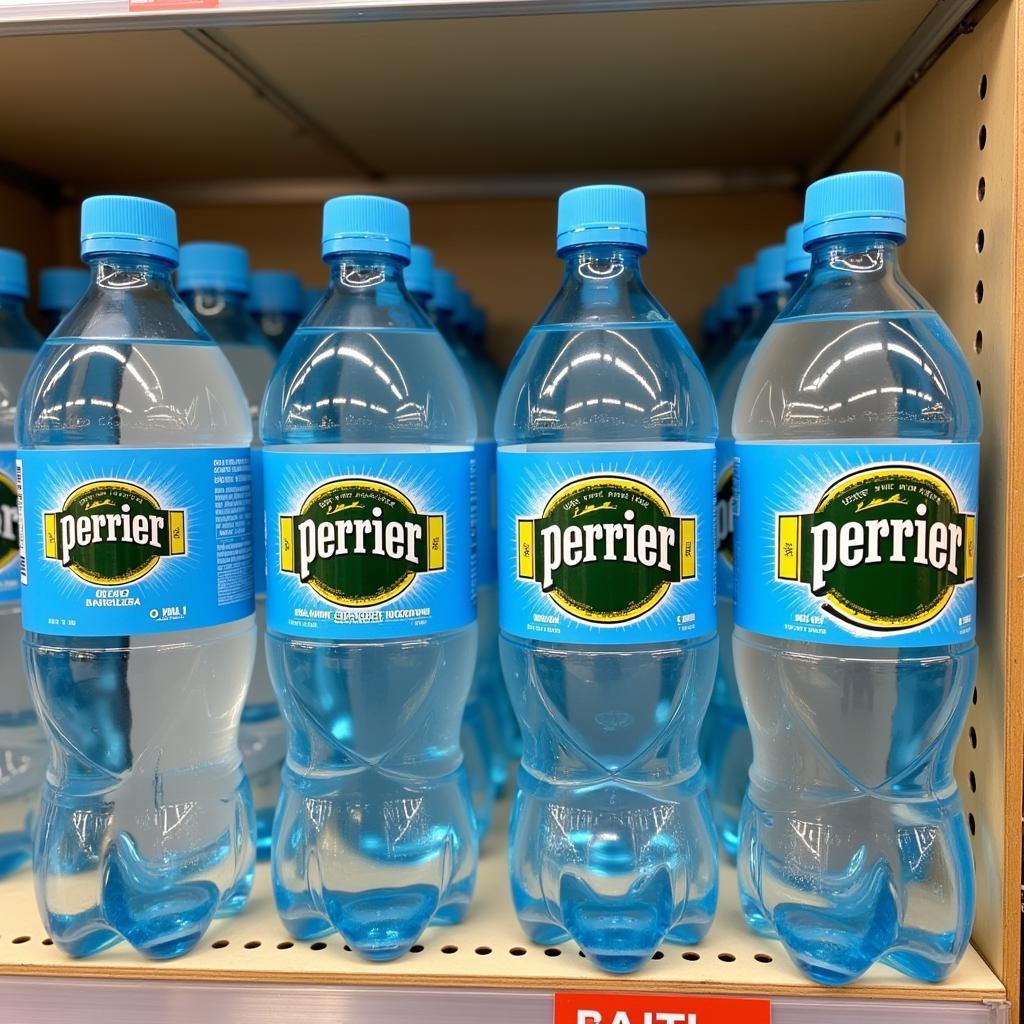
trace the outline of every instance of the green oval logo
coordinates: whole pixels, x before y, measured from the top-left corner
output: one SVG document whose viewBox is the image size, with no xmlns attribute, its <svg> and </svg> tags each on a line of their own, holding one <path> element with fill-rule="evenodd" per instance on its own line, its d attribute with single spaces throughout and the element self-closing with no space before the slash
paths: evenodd
<svg viewBox="0 0 1024 1024">
<path fill-rule="evenodd" d="M 99 586 L 117 586 L 138 581 L 152 571 L 162 557 L 186 554 L 186 527 L 184 510 L 163 510 L 151 493 L 134 483 L 118 480 L 99 480 L 82 485 L 69 495 L 60 511 L 44 513 L 44 539 L 45 557 L 54 559 L 85 582 Z"/>
<path fill-rule="evenodd" d="M 536 583 L 567 614 L 584 621 L 601 624 L 625 623 L 649 613 L 661 602 L 673 584 L 696 577 L 696 518 L 673 516 L 664 498 L 645 481 L 618 475 L 599 475 L 574 480 L 553 493 L 540 517 L 517 520 L 518 576 Z"/>
<path fill-rule="evenodd" d="M 280 517 L 280 570 L 297 574 L 301 582 L 332 604 L 347 607 L 367 607 L 382 604 L 399 596 L 412 584 L 418 573 L 445 569 L 445 516 L 419 513 L 407 495 L 387 483 L 366 479 L 341 478 L 316 487 L 303 502 L 297 515 Z"/>
<path fill-rule="evenodd" d="M 920 467 L 892 465 L 857 471 L 839 479 L 826 489 L 813 512 L 777 517 L 777 579 L 804 584 L 822 601 L 823 610 L 839 619 L 873 631 L 903 630 L 923 626 L 943 612 L 956 587 L 975 578 L 975 515 L 961 512 L 952 488 L 940 475 Z"/>
</svg>

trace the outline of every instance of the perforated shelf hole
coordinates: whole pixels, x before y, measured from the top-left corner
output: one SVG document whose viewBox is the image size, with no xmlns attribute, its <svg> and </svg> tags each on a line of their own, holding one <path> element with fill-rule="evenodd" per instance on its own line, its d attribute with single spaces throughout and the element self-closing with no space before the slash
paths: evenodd
<svg viewBox="0 0 1024 1024">
<path fill-rule="evenodd" d="M 327 943 L 320 941 L 312 943 L 309 947 L 311 951 L 319 951 L 323 950 L 327 948 Z"/>
<path fill-rule="evenodd" d="M 768 964 L 773 963 L 774 959 L 772 956 L 764 953 L 756 953 L 753 958 L 757 963 Z"/>
<path fill-rule="evenodd" d="M 450 955 L 458 952 L 458 946 L 454 945 L 446 945 L 441 947 L 441 952 L 444 954 Z"/>
<path fill-rule="evenodd" d="M 13 944 L 21 944 L 26 943 L 30 941 L 31 937 L 26 935 L 22 935 L 16 937 L 11 940 Z"/>
<path fill-rule="evenodd" d="M 416 944 L 411 947 L 410 948 L 409 952 L 415 954 L 423 952 L 424 946 L 420 944 Z"/>
<path fill-rule="evenodd" d="M 277 944 L 276 948 L 279 950 L 286 950 L 294 948 L 294 943 L 290 941 L 282 941 Z"/>
<path fill-rule="evenodd" d="M 561 956 L 562 950 L 556 947 L 549 947 L 544 950 L 545 955 L 552 958 Z"/>
<path fill-rule="evenodd" d="M 728 963 L 732 963 L 736 961 L 736 958 L 734 954 L 726 952 L 718 953 L 718 958 L 721 962 Z"/>
<path fill-rule="evenodd" d="M 979 131 L 978 140 L 979 150 L 982 151 L 985 149 L 987 142 L 987 125 L 981 124 Z"/>
<path fill-rule="evenodd" d="M 971 726 L 968 731 L 969 741 L 972 749 L 977 749 L 978 743 L 978 739 L 976 730 L 974 726 Z"/>
<path fill-rule="evenodd" d="M 258 940 L 250 940 L 244 944 L 244 949 L 249 950 L 256 949 L 262 947 L 262 942 Z"/>
<path fill-rule="evenodd" d="M 982 74 L 979 83 L 979 97 L 982 101 L 987 97 L 988 89 L 988 79 L 987 74 Z"/>
<path fill-rule="evenodd" d="M 682 959 L 692 962 L 698 962 L 701 958 L 699 953 L 692 951 L 687 951 L 682 954 Z"/>
<path fill-rule="evenodd" d="M 524 956 L 527 954 L 527 950 L 523 947 L 512 947 L 509 951 L 510 955 L 518 957 Z"/>
<path fill-rule="evenodd" d="M 483 946 L 477 946 L 474 952 L 478 955 L 482 956 L 486 956 L 490 955 L 493 951 L 491 947 Z"/>
<path fill-rule="evenodd" d="M 211 948 L 216 949 L 222 949 L 226 948 L 230 945 L 230 941 L 226 939 L 220 939 L 211 943 Z"/>
<path fill-rule="evenodd" d="M 977 191 L 978 202 L 984 201 L 986 190 L 986 180 L 984 176 L 980 176 L 978 182 Z"/>
<path fill-rule="evenodd" d="M 661 961 L 664 957 L 664 951 L 658 950 L 653 954 L 651 959 L 654 961 Z"/>
</svg>

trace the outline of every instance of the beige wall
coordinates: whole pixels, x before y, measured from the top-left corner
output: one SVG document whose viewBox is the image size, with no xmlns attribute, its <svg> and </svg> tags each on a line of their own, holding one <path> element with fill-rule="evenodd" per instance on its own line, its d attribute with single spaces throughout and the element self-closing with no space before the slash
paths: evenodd
<svg viewBox="0 0 1024 1024">
<path fill-rule="evenodd" d="M 414 237 L 433 248 L 439 262 L 453 269 L 491 315 L 493 353 L 504 364 L 510 359 L 529 326 L 551 298 L 560 280 L 560 268 L 554 254 L 555 201 L 525 200 L 414 203 L 411 208 Z M 801 216 L 800 197 L 795 191 L 722 195 L 652 197 L 648 204 L 651 252 L 646 262 L 647 278 L 654 292 L 695 341 L 700 310 L 740 263 L 752 258 L 757 248 L 781 240 L 786 225 Z M 250 251 L 254 267 L 295 269 L 309 286 L 324 279 L 324 269 L 319 260 L 320 206 L 314 204 L 266 206 L 191 206 L 178 208 L 181 240 L 225 240 L 244 244 Z M 74 259 L 77 245 L 77 216 L 71 207 L 58 215 L 62 258 Z"/>
</svg>

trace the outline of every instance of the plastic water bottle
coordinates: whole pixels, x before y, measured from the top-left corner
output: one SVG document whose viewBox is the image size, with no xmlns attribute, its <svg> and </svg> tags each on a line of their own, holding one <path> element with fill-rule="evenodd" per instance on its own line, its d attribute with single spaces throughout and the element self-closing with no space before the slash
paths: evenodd
<svg viewBox="0 0 1024 1024">
<path fill-rule="evenodd" d="M 468 293 L 460 289 L 450 271 L 439 269 L 435 273 L 435 315 L 439 328 L 449 341 L 466 376 L 476 400 L 479 432 L 475 453 L 478 482 L 478 607 L 479 649 L 474 688 L 479 695 L 482 720 L 488 739 L 491 784 L 494 792 L 502 792 L 507 785 L 510 759 L 515 756 L 517 731 L 502 674 L 498 649 L 498 611 L 496 533 L 496 448 L 493 438 L 493 424 L 501 382 L 497 369 L 472 339 L 472 302 Z"/>
<path fill-rule="evenodd" d="M 178 288 L 187 306 L 225 354 L 241 384 L 246 397 L 254 430 L 252 454 L 253 492 L 253 556 L 257 650 L 250 687 L 242 717 L 239 740 L 245 768 L 252 789 L 257 825 L 257 858 L 269 859 L 273 820 L 280 787 L 280 774 L 286 751 L 285 731 L 266 663 L 264 644 L 266 621 L 266 561 L 264 552 L 262 454 L 258 436 L 258 415 L 264 392 L 274 367 L 275 355 L 245 306 L 249 293 L 249 259 L 246 250 L 236 245 L 214 242 L 198 242 L 182 245 L 178 275 Z"/>
<path fill-rule="evenodd" d="M 639 262 L 647 247 L 644 196 L 630 187 L 592 186 L 568 191 L 559 201 L 557 249 L 566 266 L 562 287 L 521 346 L 502 389 L 497 415 L 501 658 L 512 701 L 522 728 L 523 754 L 511 827 L 510 871 L 515 908 L 525 931 L 533 941 L 552 945 L 573 938 L 593 963 L 608 971 L 629 972 L 646 963 L 664 940 L 693 943 L 705 935 L 715 912 L 718 883 L 715 833 L 696 741 L 711 692 L 717 658 L 714 601 L 714 447 L 717 415 L 706 378 L 688 341 L 645 287 Z"/>
<path fill-rule="evenodd" d="M 803 248 L 803 221 L 798 221 L 788 226 L 785 237 L 785 273 L 791 296 L 795 293 L 806 277 L 811 265 L 811 257 L 809 252 Z"/>
<path fill-rule="evenodd" d="M 215 915 L 242 908 L 251 889 L 254 855 L 252 803 L 238 748 L 238 726 L 255 652 L 251 557 L 250 419 L 242 391 L 226 359 L 174 292 L 170 278 L 178 256 L 174 211 L 162 204 L 123 195 L 88 198 L 82 208 L 82 254 L 91 269 L 90 289 L 36 356 L 22 390 L 17 421 L 22 596 L 27 674 L 51 750 L 34 849 L 37 897 L 44 924 L 57 946 L 76 957 L 94 953 L 122 938 L 150 957 L 172 957 L 194 947 Z"/>
<path fill-rule="evenodd" d="M 306 298 L 298 277 L 289 271 L 265 270 L 251 273 L 249 309 L 262 332 L 276 352 L 280 352 L 285 346 L 304 316 Z"/>
<path fill-rule="evenodd" d="M 89 272 L 81 267 L 50 267 L 40 271 L 38 308 L 44 319 L 48 333 L 52 333 L 66 314 L 76 305 L 88 287 L 89 281 Z"/>
<path fill-rule="evenodd" d="M 727 357 L 737 339 L 738 312 L 736 302 L 736 285 L 731 283 L 720 288 L 716 305 L 718 314 L 719 330 L 716 344 L 702 355 L 702 362 L 713 387 L 718 377 L 718 369 Z"/>
<path fill-rule="evenodd" d="M 716 527 L 718 629 L 720 640 L 719 663 L 713 695 L 704 726 L 704 747 L 710 794 L 719 834 L 726 856 L 734 861 L 737 853 L 739 818 L 752 756 L 751 742 L 736 682 L 731 643 L 733 624 L 733 555 L 734 444 L 730 425 L 736 394 L 743 372 L 759 341 L 788 300 L 789 288 L 785 274 L 785 245 L 776 245 L 759 250 L 755 263 L 756 315 L 723 364 L 717 396 L 720 430 L 717 445 Z"/>
<path fill-rule="evenodd" d="M 324 294 L 324 289 L 316 287 L 303 288 L 303 316 L 307 315 L 318 303 Z"/>
<path fill-rule="evenodd" d="M 720 318 L 717 303 L 713 303 L 704 307 L 701 314 L 701 329 L 702 355 L 712 353 L 719 342 Z"/>
<path fill-rule="evenodd" d="M 897 252 L 906 235 L 903 183 L 897 175 L 868 171 L 816 181 L 807 192 L 803 234 L 813 263 L 804 284 L 764 337 L 742 378 L 733 420 L 740 490 L 736 524 L 736 671 L 754 741 L 754 761 L 743 815 L 739 874 L 743 912 L 757 931 L 778 936 L 798 965 L 816 981 L 846 983 L 880 960 L 913 977 L 935 982 L 950 973 L 968 945 L 974 910 L 974 865 L 951 763 L 975 676 L 975 550 L 981 408 L 971 373 L 948 328 L 903 278 Z"/>
<path fill-rule="evenodd" d="M 486 596 L 481 589 L 481 579 L 487 568 L 481 564 L 481 555 L 487 552 L 487 538 L 481 535 L 484 524 L 490 518 L 486 511 L 486 485 L 480 475 L 482 465 L 486 473 L 486 462 L 481 459 L 481 444 L 479 437 L 474 449 L 474 488 L 476 496 L 474 532 L 475 569 L 478 588 L 478 652 L 473 684 L 467 700 L 460 736 L 464 762 L 471 792 L 478 833 L 481 840 L 490 828 L 496 792 L 492 776 L 492 760 L 499 759 L 504 763 L 500 748 L 501 734 L 494 724 L 494 716 L 485 705 L 480 683 L 481 664 L 486 653 L 482 635 L 480 618 L 485 610 Z M 433 302 L 436 276 L 447 276 L 453 289 L 454 277 L 447 271 L 435 271 L 431 250 L 413 244 L 404 277 L 407 290 L 425 311 L 437 321 Z M 469 376 L 469 370 L 460 358 L 460 364 L 469 385 L 474 405 L 478 432 L 491 433 L 487 425 L 493 423 L 493 403 L 486 405 L 477 382 Z M 450 308 L 446 307 L 442 314 L 442 322 L 450 329 Z M 447 333 L 441 333 L 451 343 Z M 493 539 L 489 546 L 493 552 Z"/>
<path fill-rule="evenodd" d="M 472 536 L 472 455 L 477 427 L 469 390 L 451 350 L 405 287 L 402 268 L 409 262 L 409 215 L 402 203 L 370 196 L 344 196 L 325 204 L 322 253 L 332 275 L 328 292 L 290 341 L 272 377 L 262 411 L 268 551 L 268 661 L 290 734 L 271 862 L 277 908 L 289 932 L 304 940 L 338 930 L 351 947 L 370 959 L 390 959 L 408 950 L 430 921 L 457 922 L 468 908 L 475 879 L 478 841 L 458 737 L 476 655 Z"/>
<path fill-rule="evenodd" d="M 14 424 L 18 391 L 41 339 L 24 314 L 23 304 L 29 294 L 26 261 L 20 252 L 0 248 L 0 649 L 8 653 L 0 679 L 0 878 L 29 862 L 32 846 L 32 830 L 47 758 L 47 744 L 34 713 L 19 654 L 22 635 L 19 598 L 18 532 Z"/>
</svg>

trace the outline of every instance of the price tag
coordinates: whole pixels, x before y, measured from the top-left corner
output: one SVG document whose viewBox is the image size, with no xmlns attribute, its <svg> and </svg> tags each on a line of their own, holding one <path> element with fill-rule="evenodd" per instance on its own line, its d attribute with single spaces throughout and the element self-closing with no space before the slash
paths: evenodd
<svg viewBox="0 0 1024 1024">
<path fill-rule="evenodd" d="M 597 992 L 555 993 L 553 1024 L 771 1024 L 771 1006 L 769 999 L 703 997 L 684 995 L 621 995 Z"/>
<path fill-rule="evenodd" d="M 219 0 L 128 0 L 128 9 L 130 13 L 180 11 L 216 9 L 219 5 Z"/>
</svg>

